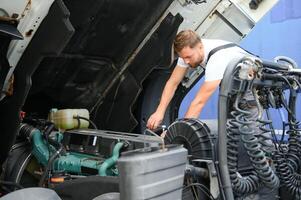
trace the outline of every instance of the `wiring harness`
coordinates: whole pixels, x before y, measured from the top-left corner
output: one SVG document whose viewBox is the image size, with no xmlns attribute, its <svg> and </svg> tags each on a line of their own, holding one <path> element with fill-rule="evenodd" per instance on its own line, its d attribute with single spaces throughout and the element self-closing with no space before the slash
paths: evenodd
<svg viewBox="0 0 301 200">
<path fill-rule="evenodd" d="M 299 122 L 296 115 L 296 108 L 297 96 L 301 89 L 301 71 L 291 59 L 281 58 L 274 62 L 263 61 L 255 57 L 245 57 L 235 62 L 234 67 L 230 68 L 225 74 L 227 80 L 222 82 L 219 105 L 220 111 L 226 111 L 219 120 L 219 147 L 218 155 L 220 164 L 221 184 L 226 189 L 222 189 L 221 196 L 225 199 L 233 199 L 237 197 L 242 197 L 252 193 L 257 193 L 263 186 L 272 190 L 289 191 L 280 193 L 280 198 L 287 199 L 288 195 L 293 199 L 301 199 L 301 178 L 300 169 L 301 165 L 300 148 L 301 131 Z M 251 167 L 247 173 L 241 173 L 239 167 L 239 153 L 240 146 L 245 151 Z M 282 123 L 282 130 L 276 130 L 272 118 L 277 110 L 280 115 Z M 224 155 L 228 159 L 222 159 Z M 272 109 L 274 114 L 269 113 Z M 226 144 L 224 148 L 221 144 Z M 225 148 L 226 152 L 222 152 Z"/>
</svg>

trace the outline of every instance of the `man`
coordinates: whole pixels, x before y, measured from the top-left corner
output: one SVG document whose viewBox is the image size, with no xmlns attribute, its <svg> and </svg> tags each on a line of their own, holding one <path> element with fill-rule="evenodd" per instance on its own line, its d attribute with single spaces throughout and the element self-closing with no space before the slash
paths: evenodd
<svg viewBox="0 0 301 200">
<path fill-rule="evenodd" d="M 205 68 L 205 80 L 202 86 L 201 86 L 194 99 L 191 103 L 185 115 L 185 118 L 198 118 L 204 106 L 210 97 L 218 87 L 223 77 L 224 72 L 227 66 L 232 59 L 247 54 L 244 50 L 237 46 L 226 45 L 231 43 L 222 40 L 206 39 L 201 40 L 197 33 L 191 30 L 185 30 L 178 33 L 174 41 L 174 49 L 179 57 L 177 64 L 172 73 L 164 88 L 159 105 L 154 113 L 148 118 L 147 127 L 150 129 L 155 129 L 160 125 L 164 117 L 165 112 L 178 86 L 184 77 L 189 67 L 194 68 L 200 65 Z M 225 46 L 225 48 L 215 51 L 217 47 Z M 208 59 L 209 54 L 213 56 Z"/>
</svg>

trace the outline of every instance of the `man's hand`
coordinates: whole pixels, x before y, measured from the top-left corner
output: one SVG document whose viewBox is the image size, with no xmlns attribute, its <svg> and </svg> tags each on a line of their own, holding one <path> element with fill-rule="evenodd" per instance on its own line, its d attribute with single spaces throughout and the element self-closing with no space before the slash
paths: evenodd
<svg viewBox="0 0 301 200">
<path fill-rule="evenodd" d="M 164 112 L 163 114 L 160 112 L 157 111 L 151 115 L 147 122 L 147 128 L 151 129 L 152 130 L 156 129 L 162 122 L 164 117 Z"/>
<path fill-rule="evenodd" d="M 157 128 L 162 122 L 166 109 L 172 98 L 178 86 L 187 72 L 187 68 L 182 67 L 177 65 L 173 71 L 170 78 L 169 79 L 165 85 L 158 107 L 155 113 L 152 114 L 148 120 L 147 124 L 147 128 L 151 129 L 152 130 Z"/>
</svg>

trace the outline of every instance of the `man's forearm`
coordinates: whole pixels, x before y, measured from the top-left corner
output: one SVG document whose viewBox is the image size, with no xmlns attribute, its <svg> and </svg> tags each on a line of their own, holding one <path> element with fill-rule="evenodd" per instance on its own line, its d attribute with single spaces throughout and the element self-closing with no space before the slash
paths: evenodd
<svg viewBox="0 0 301 200">
<path fill-rule="evenodd" d="M 198 118 L 205 104 L 204 102 L 196 103 L 194 103 L 192 102 L 189 107 L 185 115 L 185 118 Z"/>
<path fill-rule="evenodd" d="M 186 114 L 185 113 L 185 118 L 198 118 L 203 108 L 210 97 L 216 89 L 218 86 L 221 80 L 213 80 L 215 81 L 204 82 L 203 84 L 200 88 L 196 96 L 192 102 Z"/>
</svg>

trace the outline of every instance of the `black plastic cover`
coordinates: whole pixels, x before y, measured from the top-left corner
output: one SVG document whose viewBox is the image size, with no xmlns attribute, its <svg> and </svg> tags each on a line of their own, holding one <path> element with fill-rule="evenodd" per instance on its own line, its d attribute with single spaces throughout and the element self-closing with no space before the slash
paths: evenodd
<svg viewBox="0 0 301 200">
<path fill-rule="evenodd" d="M 70 14 L 69 20 L 74 28 L 75 32 L 62 51 L 55 54 L 46 54 L 39 48 L 29 50 L 39 54 L 33 59 L 41 62 L 33 64 L 37 67 L 32 79 L 33 85 L 25 105 L 25 110 L 31 113 L 35 112 L 42 117 L 46 117 L 51 108 L 86 108 L 90 111 L 92 120 L 97 124 L 99 129 L 107 129 L 121 131 L 132 131 L 137 124 L 133 111 L 135 107 L 135 103 L 142 89 L 142 83 L 154 68 L 159 67 L 170 68 L 172 41 L 182 20 L 182 16 L 169 14 L 164 18 L 157 29 L 151 36 L 140 51 L 136 51 L 136 49 L 163 14 L 173 0 L 162 1 L 158 0 L 132 0 L 128 1 L 120 0 L 90 0 L 86 1 L 74 0 L 65 0 L 64 3 Z M 49 30 L 49 26 L 54 26 L 56 30 L 52 36 L 58 38 L 60 31 L 63 27 L 56 26 L 47 15 L 48 24 L 40 28 Z M 40 42 L 39 38 L 49 36 L 49 32 L 44 35 L 36 35 L 32 43 L 41 42 L 46 46 L 51 45 L 53 41 L 46 39 Z M 55 6 L 51 7 L 49 17 L 56 12 Z M 128 62 L 129 57 L 134 54 L 136 55 L 132 61 Z M 28 60 L 33 58 L 27 56 Z"/>
</svg>

